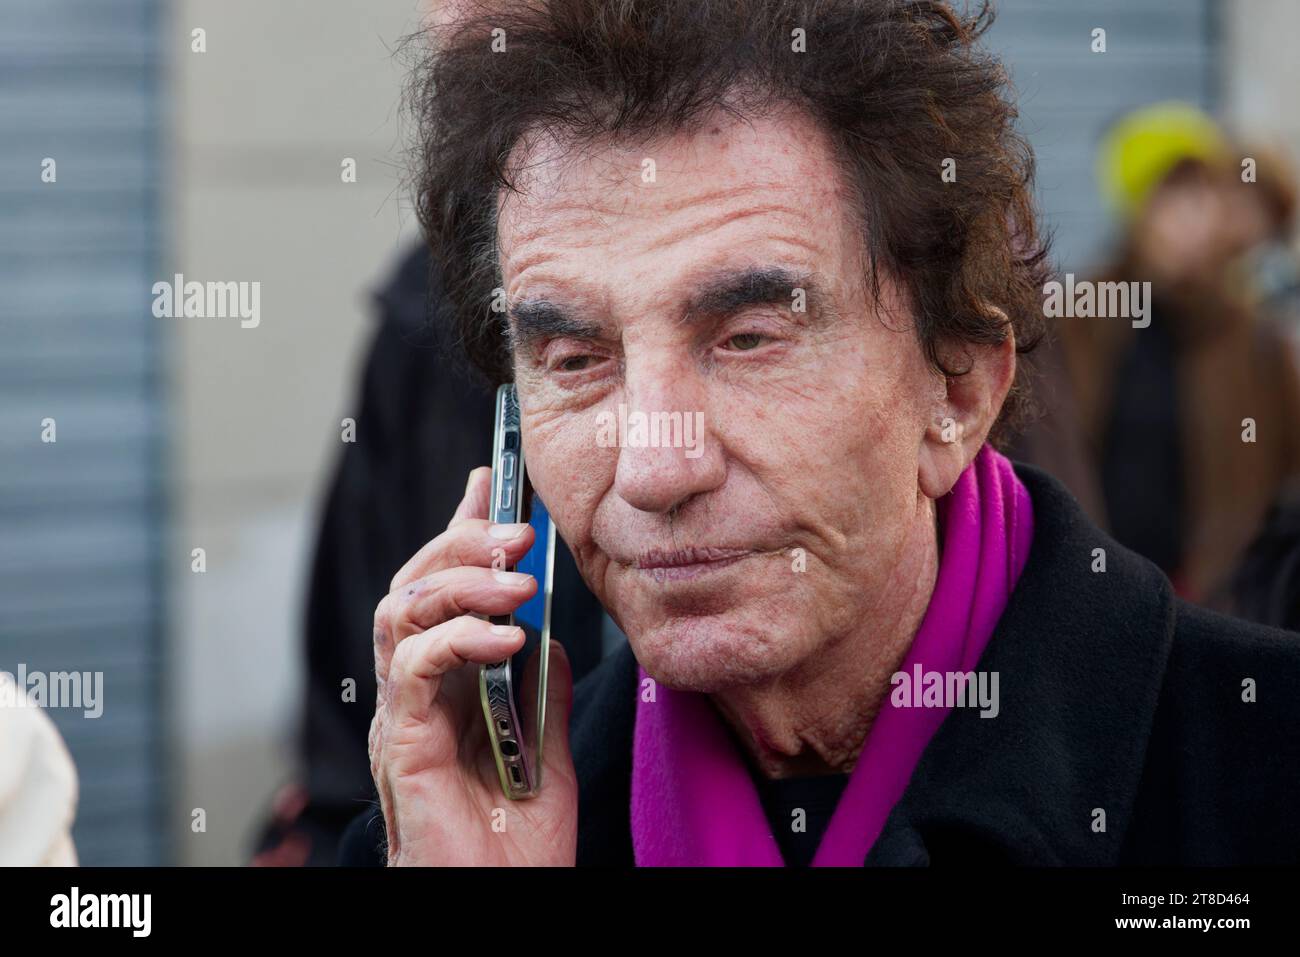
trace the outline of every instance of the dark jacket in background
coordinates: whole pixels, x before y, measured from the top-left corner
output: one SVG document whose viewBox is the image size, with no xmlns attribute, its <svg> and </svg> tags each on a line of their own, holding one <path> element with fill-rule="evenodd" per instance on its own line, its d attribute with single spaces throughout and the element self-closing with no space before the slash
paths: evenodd
<svg viewBox="0 0 1300 957">
<path fill-rule="evenodd" d="M 869 865 L 1198 865 L 1300 863 L 1300 819 L 1294 808 L 1300 778 L 1300 636 L 1218 615 L 1179 600 L 1159 569 L 1098 530 L 1058 481 L 1030 466 L 1015 466 L 1033 501 L 1036 531 L 1027 566 L 977 668 L 999 674 L 999 715 L 983 719 L 976 708 L 953 710 L 933 738 L 865 863 Z M 578 864 L 628 866 L 633 863 L 629 819 L 632 740 L 637 691 L 635 659 L 626 645 L 576 687 L 570 738 L 580 785 Z M 352 823 L 341 863 L 382 864 L 383 823 L 372 808 Z M 1106 550 L 1106 572 L 1092 572 L 1096 548 Z M 1255 701 L 1243 701 L 1243 682 L 1255 683 Z"/>
<path fill-rule="evenodd" d="M 377 299 L 378 324 L 354 407 L 343 413 L 356 419 L 356 442 L 343 444 L 337 469 L 329 489 L 315 549 L 306 614 L 307 695 L 300 742 L 305 775 L 297 807 L 262 840 L 265 849 L 289 839 L 306 850 L 308 864 L 334 864 L 343 827 L 373 795 L 366 742 L 375 702 L 372 638 L 374 611 L 398 569 L 428 541 L 444 530 L 461 498 L 470 469 L 490 463 L 494 404 L 493 389 L 470 374 L 454 343 L 427 317 L 440 292 L 426 249 L 421 248 L 408 255 Z M 557 553 L 553 634 L 565 647 L 577 678 L 600 661 L 601 608 L 582 583 L 570 553 L 562 546 Z M 355 679 L 356 702 L 343 702 L 343 680 Z"/>
<path fill-rule="evenodd" d="M 1067 318 L 1060 326 L 1066 365 L 1086 449 L 1101 478 L 1106 516 L 1091 511 L 1120 541 L 1164 567 L 1186 598 L 1215 605 L 1287 482 L 1300 480 L 1300 377 L 1288 341 L 1277 324 L 1246 303 L 1212 293 L 1171 295 L 1156 287 L 1148 328 L 1134 329 L 1128 320 Z M 1101 278 L 1107 282 L 1142 278 L 1141 268 L 1122 264 Z M 1255 441 L 1243 442 L 1244 420 L 1255 421 Z"/>
</svg>

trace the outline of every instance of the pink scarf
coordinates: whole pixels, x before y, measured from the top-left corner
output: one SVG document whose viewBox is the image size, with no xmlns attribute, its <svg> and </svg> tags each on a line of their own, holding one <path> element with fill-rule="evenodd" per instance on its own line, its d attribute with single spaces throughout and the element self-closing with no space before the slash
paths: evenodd
<svg viewBox="0 0 1300 957">
<path fill-rule="evenodd" d="M 706 696 L 658 687 L 653 704 L 637 698 L 631 790 L 631 827 L 637 866 L 780 866 L 784 863 L 745 762 Z M 932 672 L 974 671 L 1027 559 L 1032 539 L 1032 507 L 1028 493 L 1005 457 L 986 445 L 936 508 L 943 529 L 940 565 L 930 604 L 900 671 L 912 675 L 917 667 Z M 861 866 L 907 784 L 921 754 L 949 711 L 943 707 L 895 707 L 888 696 L 868 735 L 859 758 L 818 847 L 812 866 Z"/>
</svg>

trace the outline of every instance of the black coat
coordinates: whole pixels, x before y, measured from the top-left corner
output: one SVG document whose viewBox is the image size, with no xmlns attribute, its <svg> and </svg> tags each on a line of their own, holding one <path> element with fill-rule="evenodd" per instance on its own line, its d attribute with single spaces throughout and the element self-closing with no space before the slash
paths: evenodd
<svg viewBox="0 0 1300 957">
<path fill-rule="evenodd" d="M 999 673 L 1000 713 L 983 719 L 976 708 L 953 709 L 923 753 L 907 788 L 864 863 L 868 865 L 1022 864 L 1027 865 L 1198 865 L 1300 862 L 1300 820 L 1294 806 L 1300 791 L 1300 636 L 1203 611 L 1176 598 L 1167 579 L 1152 563 L 1121 547 L 1092 524 L 1058 481 L 1030 466 L 1015 466 L 1033 501 L 1036 531 L 1028 563 L 977 668 Z M 578 864 L 626 866 L 633 864 L 629 820 L 631 749 L 636 697 L 636 661 L 626 645 L 576 685 L 570 739 L 580 784 Z M 382 824 L 372 812 L 354 823 L 342 863 L 381 863 Z M 1106 572 L 1092 572 L 1095 548 L 1106 549 Z M 1254 680 L 1256 701 L 1242 701 L 1245 679 Z"/>
</svg>

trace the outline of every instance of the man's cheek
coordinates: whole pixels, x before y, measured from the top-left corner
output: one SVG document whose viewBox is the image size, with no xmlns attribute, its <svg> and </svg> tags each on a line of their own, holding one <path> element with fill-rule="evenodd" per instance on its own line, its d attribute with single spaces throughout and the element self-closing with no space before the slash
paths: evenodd
<svg viewBox="0 0 1300 957">
<path fill-rule="evenodd" d="M 541 462 L 529 465 L 535 490 L 545 504 L 558 533 L 572 552 L 584 579 L 593 581 L 592 575 L 598 575 L 605 560 L 593 540 L 596 513 L 600 503 L 599 462 L 593 462 L 593 469 L 574 468 L 575 457 L 549 447 Z M 575 460 L 582 463 L 582 456 Z"/>
<path fill-rule="evenodd" d="M 595 455 L 588 429 L 582 419 L 565 416 L 551 418 L 539 416 L 524 420 L 524 451 L 532 483 L 552 512 L 575 514 L 581 510 L 581 502 L 589 494 L 588 489 L 597 483 L 603 467 L 600 456 Z"/>
</svg>

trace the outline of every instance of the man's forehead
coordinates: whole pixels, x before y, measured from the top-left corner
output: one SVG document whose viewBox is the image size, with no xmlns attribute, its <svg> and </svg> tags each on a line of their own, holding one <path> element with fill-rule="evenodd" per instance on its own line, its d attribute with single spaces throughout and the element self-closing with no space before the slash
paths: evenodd
<svg viewBox="0 0 1300 957">
<path fill-rule="evenodd" d="M 634 143 L 609 141 L 575 145 L 552 133 L 524 138 L 512 156 L 514 191 L 503 191 L 498 198 L 498 240 L 504 260 L 516 249 L 565 229 L 606 228 L 640 219 L 661 219 L 677 215 L 706 216 L 761 202 L 773 211 L 807 216 L 824 205 L 841 185 L 828 137 L 812 122 L 789 111 L 746 120 L 722 112 L 692 130 Z"/>
</svg>

